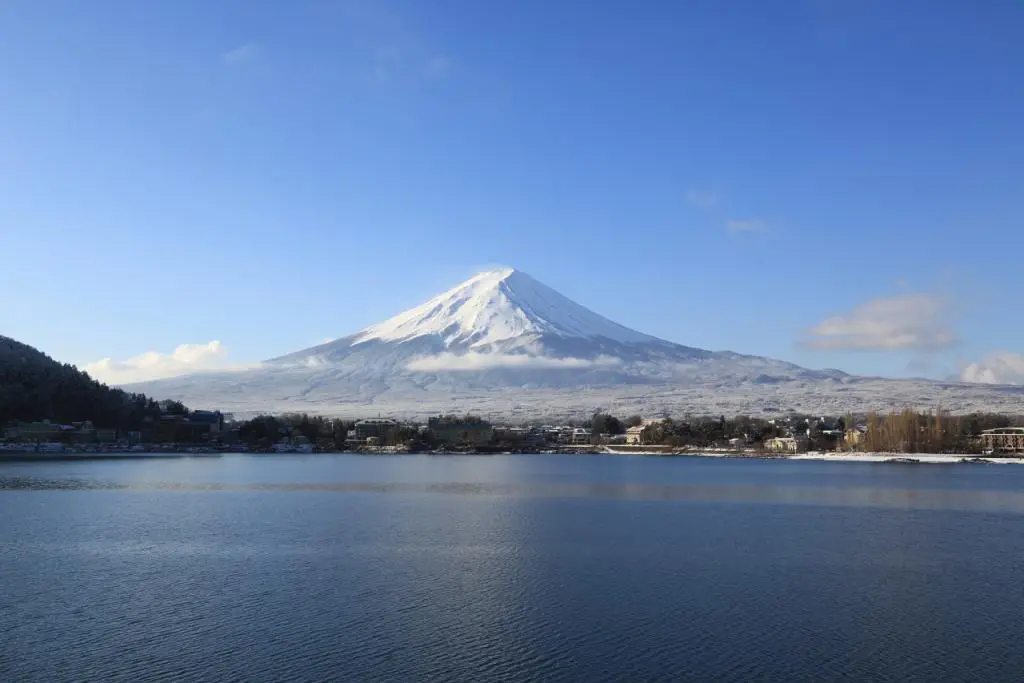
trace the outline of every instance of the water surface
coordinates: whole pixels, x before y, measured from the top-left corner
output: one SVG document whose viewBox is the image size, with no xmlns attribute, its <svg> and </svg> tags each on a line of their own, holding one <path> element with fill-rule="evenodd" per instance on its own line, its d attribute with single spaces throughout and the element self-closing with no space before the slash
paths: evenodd
<svg viewBox="0 0 1024 683">
<path fill-rule="evenodd" d="M 236 456 L 171 460 L 0 463 L 0 680 L 235 680 L 240 681 L 411 680 L 766 680 L 1019 681 L 1024 659 L 1016 638 L 1024 623 L 1024 467 L 985 465 L 903 465 L 619 456 Z"/>
</svg>

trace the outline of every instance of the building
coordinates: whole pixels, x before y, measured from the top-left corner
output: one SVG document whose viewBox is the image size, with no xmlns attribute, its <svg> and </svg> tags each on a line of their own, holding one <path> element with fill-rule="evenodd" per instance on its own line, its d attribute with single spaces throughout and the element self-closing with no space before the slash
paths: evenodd
<svg viewBox="0 0 1024 683">
<path fill-rule="evenodd" d="M 95 436 L 96 440 L 102 443 L 110 443 L 118 440 L 118 430 L 110 428 L 95 428 Z"/>
<path fill-rule="evenodd" d="M 589 430 L 582 428 L 574 428 L 571 433 L 570 438 L 570 443 L 573 445 L 587 445 L 591 443 L 591 433 Z"/>
<path fill-rule="evenodd" d="M 647 427 L 658 423 L 660 421 L 653 419 L 643 419 L 641 424 L 626 429 L 626 444 L 631 445 L 646 445 L 647 441 L 642 436 L 643 430 Z"/>
<path fill-rule="evenodd" d="M 42 442 L 57 441 L 61 439 L 64 431 L 60 425 L 51 423 L 48 419 L 39 422 L 23 423 L 17 428 L 17 438 L 27 442 Z"/>
<path fill-rule="evenodd" d="M 397 428 L 398 424 L 395 420 L 383 418 L 372 418 L 357 421 L 354 426 L 354 437 L 356 442 L 364 443 L 371 438 L 375 438 L 382 442 L 388 441 Z"/>
<path fill-rule="evenodd" d="M 798 437 L 776 437 L 766 440 L 764 444 L 765 449 L 771 452 L 789 452 L 794 453 L 806 449 L 806 440 Z"/>
<path fill-rule="evenodd" d="M 1002 427 L 983 431 L 980 436 L 983 448 L 986 452 L 999 453 L 1019 453 L 1024 452 L 1024 427 Z"/>
<path fill-rule="evenodd" d="M 643 444 L 642 433 L 646 425 L 639 425 L 627 428 L 625 443 L 628 445 L 639 445 Z"/>
<path fill-rule="evenodd" d="M 541 430 L 530 427 L 495 427 L 493 433 L 493 438 L 496 442 L 522 448 L 539 448 L 544 446 L 546 442 L 545 435 Z M 424 428 L 429 430 L 429 426 Z"/>
<path fill-rule="evenodd" d="M 481 420 L 465 420 L 448 417 L 435 417 L 428 420 L 428 427 L 435 440 L 440 443 L 457 446 L 480 446 L 490 443 L 494 436 L 494 429 L 490 424 Z"/>
<path fill-rule="evenodd" d="M 203 442 L 209 439 L 211 432 L 211 423 L 202 419 L 194 421 L 187 417 L 180 415 L 163 415 L 150 426 L 143 434 L 143 441 L 157 443 L 196 443 Z"/>
<path fill-rule="evenodd" d="M 218 433 L 223 430 L 224 420 L 223 416 L 220 412 L 199 410 L 195 410 L 190 413 L 188 417 L 189 422 L 209 425 L 208 429 L 209 433 Z"/>
<path fill-rule="evenodd" d="M 74 422 L 69 426 L 62 426 L 64 432 L 64 438 L 73 443 L 95 443 L 97 439 L 96 430 L 92 422 L 87 420 L 82 422 Z"/>
</svg>

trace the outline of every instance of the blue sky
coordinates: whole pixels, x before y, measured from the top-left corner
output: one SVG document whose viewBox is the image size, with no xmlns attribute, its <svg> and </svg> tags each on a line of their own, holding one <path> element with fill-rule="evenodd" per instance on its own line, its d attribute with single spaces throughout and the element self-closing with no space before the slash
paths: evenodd
<svg viewBox="0 0 1024 683">
<path fill-rule="evenodd" d="M 265 1 L 7 0 L 0 10 L 0 331 L 78 365 L 146 356 L 154 367 L 243 365 L 344 335 L 419 303 L 489 265 L 512 265 L 617 322 L 684 344 L 751 353 L 871 375 L 949 377 L 999 381 L 1024 380 L 1020 260 L 1024 245 L 1024 41 L 1024 3 L 860 0 L 639 2 Z"/>
</svg>

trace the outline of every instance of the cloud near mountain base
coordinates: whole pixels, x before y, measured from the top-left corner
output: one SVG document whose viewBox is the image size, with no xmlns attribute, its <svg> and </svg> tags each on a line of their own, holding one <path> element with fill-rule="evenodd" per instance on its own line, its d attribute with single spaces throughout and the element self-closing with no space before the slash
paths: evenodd
<svg viewBox="0 0 1024 683">
<path fill-rule="evenodd" d="M 988 384 L 998 384 L 1017 385 L 1024 384 L 1024 354 L 1006 352 L 992 353 L 981 361 L 968 364 L 961 371 L 960 379 L 965 382 Z"/>
<path fill-rule="evenodd" d="M 151 351 L 123 360 L 117 360 L 106 358 L 87 364 L 82 369 L 95 379 L 113 385 L 117 385 L 161 379 L 199 372 L 224 371 L 250 369 L 259 364 L 242 365 L 229 363 L 226 349 L 217 339 L 204 344 L 181 344 L 169 353 Z"/>
<path fill-rule="evenodd" d="M 577 358 L 557 358 L 519 354 L 482 353 L 470 352 L 465 354 L 446 353 L 414 359 L 406 366 L 408 370 L 422 372 L 467 371 L 478 371 L 502 368 L 531 369 L 572 369 L 613 366 L 621 363 L 621 359 L 609 356 L 599 356 L 592 360 Z"/>
</svg>

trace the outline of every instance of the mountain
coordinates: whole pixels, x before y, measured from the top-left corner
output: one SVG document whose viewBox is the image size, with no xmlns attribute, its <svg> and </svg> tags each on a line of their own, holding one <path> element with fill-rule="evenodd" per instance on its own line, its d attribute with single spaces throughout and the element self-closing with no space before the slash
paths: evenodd
<svg viewBox="0 0 1024 683">
<path fill-rule="evenodd" d="M 424 390 L 437 383 L 466 386 L 571 388 L 583 385 L 596 386 L 642 385 L 698 376 L 735 379 L 742 378 L 766 382 L 797 377 L 821 380 L 846 377 L 837 371 L 815 372 L 784 362 L 726 352 L 717 353 L 676 344 L 626 328 L 574 302 L 522 272 L 510 268 L 484 272 L 421 305 L 350 336 L 265 362 L 266 368 L 312 367 L 334 378 L 357 376 L 367 381 L 387 380 L 388 386 L 394 386 L 396 377 Z"/>
<path fill-rule="evenodd" d="M 240 372 L 199 374 L 138 385 L 155 396 L 179 399 L 197 407 L 214 407 L 237 412 L 302 411 L 355 415 L 384 413 L 414 415 L 471 410 L 501 415 L 529 417 L 586 413 L 598 407 L 621 412 L 782 413 L 791 411 L 832 413 L 907 405 L 924 406 L 939 404 L 956 411 L 1016 404 L 1018 396 L 1005 390 L 948 383 L 857 378 L 836 370 L 811 370 L 786 362 L 725 351 L 712 351 L 680 345 L 624 327 L 576 303 L 519 270 L 503 269 L 484 272 L 412 309 L 346 337 L 266 361 L 258 368 Z"/>
<path fill-rule="evenodd" d="M 133 394 L 101 384 L 69 364 L 62 364 L 36 349 L 8 337 L 0 336 L 0 425 L 16 421 L 35 421 L 46 419 L 57 422 L 92 420 L 97 426 L 141 429 L 145 416 L 159 414 L 159 406 L 145 396 Z"/>
</svg>

